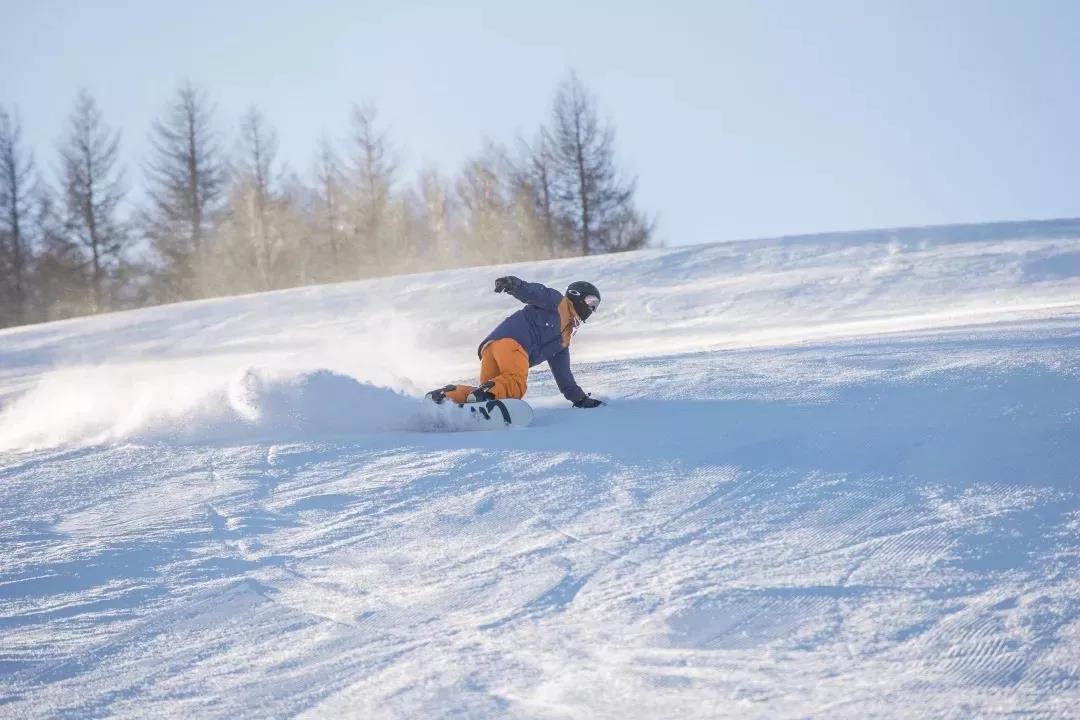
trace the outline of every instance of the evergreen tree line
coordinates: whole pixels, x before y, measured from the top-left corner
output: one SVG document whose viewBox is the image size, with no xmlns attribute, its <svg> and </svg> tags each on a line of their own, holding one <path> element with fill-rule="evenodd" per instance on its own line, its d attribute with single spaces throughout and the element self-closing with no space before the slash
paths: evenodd
<svg viewBox="0 0 1080 720">
<path fill-rule="evenodd" d="M 410 184 L 402 182 L 388 134 L 372 104 L 353 107 L 350 136 L 338 142 L 321 139 L 306 177 L 278 162 L 276 132 L 254 106 L 242 118 L 232 152 L 226 151 L 206 93 L 185 83 L 151 129 L 151 153 L 136 173 L 144 192 L 132 211 L 126 174 L 119 161 L 120 133 L 107 124 L 93 96 L 81 91 L 59 146 L 58 177 L 50 183 L 25 144 L 17 114 L 0 106 L 0 327 L 146 305 L 425 270 L 631 250 L 648 244 L 655 224 L 634 205 L 635 180 L 623 178 L 614 162 L 613 127 L 599 119 L 595 101 L 573 73 L 556 88 L 549 119 L 533 135 L 510 148 L 489 141 L 453 178 L 427 168 Z"/>
</svg>

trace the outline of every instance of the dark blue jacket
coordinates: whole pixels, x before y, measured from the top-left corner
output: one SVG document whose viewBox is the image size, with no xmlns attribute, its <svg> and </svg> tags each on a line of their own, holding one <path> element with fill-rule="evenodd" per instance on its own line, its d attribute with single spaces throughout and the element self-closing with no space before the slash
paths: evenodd
<svg viewBox="0 0 1080 720">
<path fill-rule="evenodd" d="M 526 305 L 503 320 L 481 344 L 478 355 L 489 341 L 507 338 L 515 339 L 528 354 L 530 367 L 547 362 L 559 389 L 570 402 L 575 403 L 586 397 L 586 393 L 577 385 L 570 368 L 569 342 L 576 319 L 569 301 L 558 291 L 538 283 L 521 282 L 518 287 L 507 292 Z"/>
</svg>

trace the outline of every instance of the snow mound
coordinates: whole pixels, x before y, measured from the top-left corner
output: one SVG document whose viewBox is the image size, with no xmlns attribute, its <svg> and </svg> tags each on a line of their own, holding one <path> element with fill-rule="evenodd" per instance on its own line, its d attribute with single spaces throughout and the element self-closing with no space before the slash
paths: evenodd
<svg viewBox="0 0 1080 720">
<path fill-rule="evenodd" d="M 46 376 L 36 387 L 0 411 L 0 451 L 27 451 L 62 446 L 79 446 L 126 442 L 161 442 L 177 444 L 279 442 L 353 437 L 372 432 L 451 431 L 464 429 L 448 408 L 439 408 L 422 399 L 327 370 L 289 372 L 247 368 L 226 377 L 152 372 L 142 376 L 138 369 L 95 368 L 59 372 Z"/>
</svg>

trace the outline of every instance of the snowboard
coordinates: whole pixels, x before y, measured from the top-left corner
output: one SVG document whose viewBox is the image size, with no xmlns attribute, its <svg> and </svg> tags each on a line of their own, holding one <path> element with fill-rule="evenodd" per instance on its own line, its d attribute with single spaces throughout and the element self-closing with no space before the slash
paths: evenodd
<svg viewBox="0 0 1080 720">
<path fill-rule="evenodd" d="M 480 430 L 501 430 L 513 427 L 525 427 L 532 423 L 534 415 L 533 409 L 527 402 L 517 399 L 504 399 L 462 404 L 447 402 L 432 406 L 438 410 L 437 423 L 440 429 L 465 431 Z"/>
</svg>

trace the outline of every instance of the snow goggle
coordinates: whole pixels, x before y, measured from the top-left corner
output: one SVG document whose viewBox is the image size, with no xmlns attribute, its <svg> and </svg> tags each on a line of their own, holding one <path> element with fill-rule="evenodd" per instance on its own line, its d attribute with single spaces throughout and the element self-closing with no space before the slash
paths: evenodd
<svg viewBox="0 0 1080 720">
<path fill-rule="evenodd" d="M 590 311 L 595 311 L 598 307 L 600 303 L 600 299 L 598 296 L 591 294 L 583 296 L 581 294 L 577 289 L 569 289 L 568 294 L 572 295 L 576 298 L 581 298 L 581 300 L 585 305 L 589 307 Z"/>
</svg>

